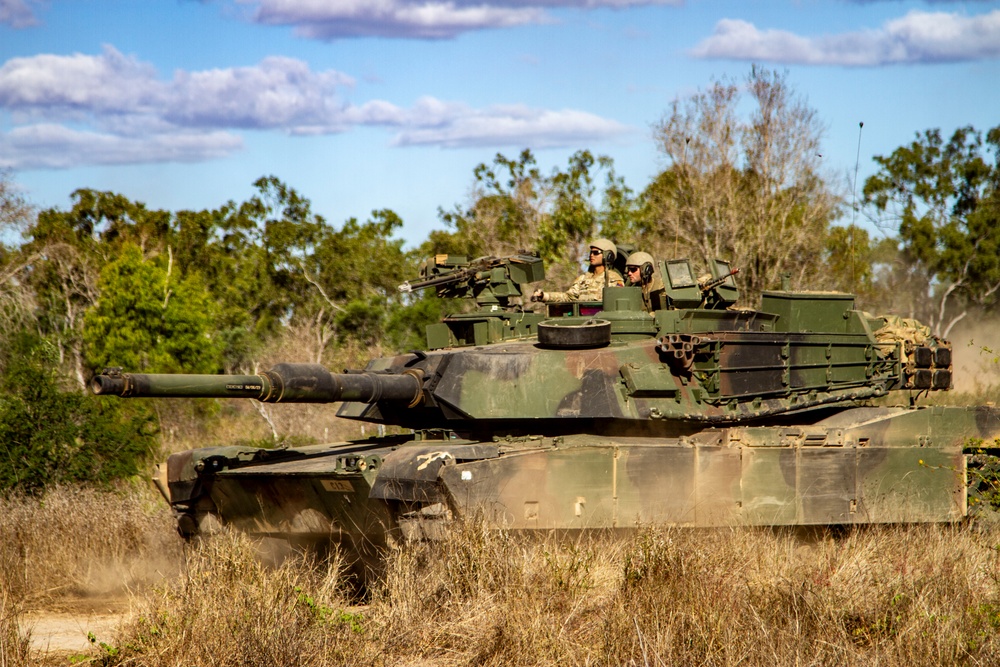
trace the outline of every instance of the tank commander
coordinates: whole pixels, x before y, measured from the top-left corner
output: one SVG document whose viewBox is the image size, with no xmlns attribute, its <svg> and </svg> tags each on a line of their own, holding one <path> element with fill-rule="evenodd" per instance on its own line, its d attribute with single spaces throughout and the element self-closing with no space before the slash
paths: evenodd
<svg viewBox="0 0 1000 667">
<path fill-rule="evenodd" d="M 548 302 L 593 301 L 602 301 L 602 291 L 604 287 L 624 287 L 624 281 L 620 274 L 612 268 L 617 252 L 615 244 L 606 239 L 596 239 L 590 245 L 589 261 L 590 265 L 587 272 L 579 276 L 565 292 L 547 292 L 540 290 L 536 290 L 531 297 L 532 301 Z"/>
<path fill-rule="evenodd" d="M 644 252 L 634 252 L 626 259 L 626 277 L 630 287 L 641 287 L 644 306 L 647 312 L 651 312 L 659 306 L 659 295 L 665 292 L 665 288 L 661 277 L 655 269 L 655 264 L 652 256 Z"/>
</svg>

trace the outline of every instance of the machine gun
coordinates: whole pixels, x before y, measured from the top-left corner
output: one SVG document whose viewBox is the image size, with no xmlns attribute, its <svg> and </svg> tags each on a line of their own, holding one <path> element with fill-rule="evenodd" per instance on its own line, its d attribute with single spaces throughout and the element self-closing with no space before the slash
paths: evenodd
<svg viewBox="0 0 1000 667">
<path fill-rule="evenodd" d="M 736 275 L 740 272 L 740 268 L 734 268 L 725 274 L 699 283 L 699 287 L 704 297 L 706 297 L 716 288 L 723 285 L 729 278 Z"/>
<path fill-rule="evenodd" d="M 708 307 L 712 308 L 721 307 L 726 307 L 730 303 L 721 295 L 716 290 L 719 288 L 735 288 L 735 282 L 730 279 L 740 272 L 740 268 L 734 268 L 728 271 L 722 272 L 729 266 L 725 264 L 724 268 L 721 266 L 714 267 L 717 274 L 715 278 L 707 279 L 698 283 L 698 287 L 701 291 L 701 302 L 699 307 Z"/>
<path fill-rule="evenodd" d="M 474 298 L 481 309 L 508 308 L 510 298 L 522 296 L 521 285 L 541 281 L 544 277 L 543 261 L 536 255 L 523 252 L 505 257 L 486 256 L 473 259 L 460 255 L 439 254 L 424 261 L 420 269 L 420 280 L 403 282 L 398 288 L 401 293 L 411 293 L 416 290 L 435 287 L 438 296 L 448 298 Z"/>
</svg>

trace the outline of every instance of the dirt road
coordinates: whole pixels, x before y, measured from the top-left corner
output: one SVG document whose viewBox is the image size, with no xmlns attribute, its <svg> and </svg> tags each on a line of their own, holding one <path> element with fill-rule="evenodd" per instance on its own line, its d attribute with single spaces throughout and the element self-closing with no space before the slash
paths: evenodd
<svg viewBox="0 0 1000 667">
<path fill-rule="evenodd" d="M 60 601 L 50 608 L 32 611 L 26 614 L 23 627 L 31 632 L 31 649 L 46 654 L 81 654 L 88 653 L 98 647 L 100 642 L 113 644 L 115 631 L 127 612 L 127 600 L 123 598 L 86 598 Z M 95 641 L 89 640 L 92 635 Z"/>
</svg>

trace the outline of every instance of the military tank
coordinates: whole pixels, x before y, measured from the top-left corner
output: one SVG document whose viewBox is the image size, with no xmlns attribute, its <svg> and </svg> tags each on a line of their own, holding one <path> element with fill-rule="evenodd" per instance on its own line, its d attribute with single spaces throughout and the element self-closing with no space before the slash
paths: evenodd
<svg viewBox="0 0 1000 667">
<path fill-rule="evenodd" d="M 655 523 L 683 526 L 792 526 L 957 521 L 967 515 L 967 449 L 1000 436 L 1000 414 L 991 407 L 917 407 L 915 398 L 952 387 L 952 347 L 916 322 L 862 313 L 848 293 L 779 290 L 764 292 L 759 310 L 735 308 L 739 294 L 734 269 L 720 260 L 700 279 L 687 259 L 658 262 L 663 284 L 645 307 L 640 288 L 607 287 L 600 302 L 552 304 L 536 312 L 524 307 L 523 289 L 545 277 L 541 259 L 530 254 L 472 259 L 442 254 L 423 263 L 421 280 L 401 286 L 402 291 L 433 288 L 443 297 L 474 299 L 476 307 L 427 327 L 427 349 L 373 360 L 362 370 L 332 373 L 320 365 L 283 363 L 257 375 L 148 375 L 109 369 L 92 379 L 93 393 L 126 397 L 237 397 L 269 402 L 340 403 L 339 417 L 401 428 L 405 433 L 327 444 L 272 449 L 233 446 L 198 449 L 169 456 L 160 487 L 176 514 L 180 533 L 189 538 L 219 525 L 318 546 L 334 545 L 369 561 L 397 541 L 439 538 L 456 519 L 475 515 L 507 529 L 531 531 L 605 531 Z M 880 400 L 899 391 L 901 406 Z"/>
</svg>

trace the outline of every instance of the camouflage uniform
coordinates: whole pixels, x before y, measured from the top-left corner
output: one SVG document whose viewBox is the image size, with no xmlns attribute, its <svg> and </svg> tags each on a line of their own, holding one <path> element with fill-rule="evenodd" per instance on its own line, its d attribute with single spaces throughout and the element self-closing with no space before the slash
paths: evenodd
<svg viewBox="0 0 1000 667">
<path fill-rule="evenodd" d="M 652 313 L 654 305 L 653 300 L 656 292 L 663 292 L 665 289 L 664 283 L 657 272 L 648 283 L 641 284 L 644 307 L 646 311 Z"/>
<path fill-rule="evenodd" d="M 601 301 L 603 297 L 602 291 L 605 286 L 614 287 L 624 287 L 624 282 L 620 274 L 612 269 L 607 272 L 607 284 L 605 280 L 605 273 L 598 274 L 590 271 L 579 276 L 565 292 L 544 292 L 542 300 L 548 302 L 595 301 Z"/>
<path fill-rule="evenodd" d="M 629 286 L 641 288 L 644 308 L 647 312 L 652 313 L 655 307 L 663 305 L 663 294 L 656 294 L 665 292 L 664 282 L 655 267 L 654 258 L 646 252 L 633 252 L 628 258 L 626 268 L 629 281 Z M 652 272 L 648 276 L 648 280 L 641 271 L 648 266 Z M 640 273 L 633 275 L 631 270 L 635 267 L 639 267 Z"/>
</svg>

